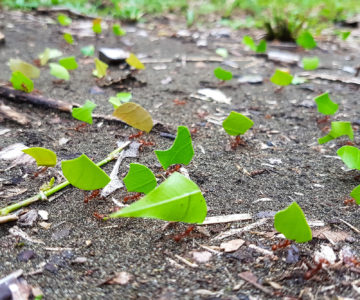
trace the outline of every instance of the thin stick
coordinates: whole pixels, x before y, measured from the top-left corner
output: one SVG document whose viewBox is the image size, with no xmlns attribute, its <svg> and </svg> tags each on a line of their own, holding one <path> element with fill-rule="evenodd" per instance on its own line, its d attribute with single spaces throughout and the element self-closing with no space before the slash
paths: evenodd
<svg viewBox="0 0 360 300">
<path fill-rule="evenodd" d="M 47 196 L 48 197 L 70 185 L 70 181 L 64 181 L 58 185 L 46 191 L 42 192 L 39 193 L 31 197 L 19 202 L 13 204 L 1 209 L 0 212 L 0 216 L 5 216 L 12 212 L 21 208 L 29 205 L 40 200 L 47 200 Z M 95 164 L 99 167 L 100 167 L 106 164 L 115 158 L 118 153 L 119 153 L 130 144 L 130 141 L 128 141 L 112 152 L 103 160 Z"/>
</svg>

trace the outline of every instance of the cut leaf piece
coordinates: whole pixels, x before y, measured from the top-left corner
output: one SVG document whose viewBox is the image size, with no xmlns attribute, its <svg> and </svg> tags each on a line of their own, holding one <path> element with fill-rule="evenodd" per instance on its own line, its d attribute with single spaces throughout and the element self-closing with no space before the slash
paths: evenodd
<svg viewBox="0 0 360 300">
<path fill-rule="evenodd" d="M 92 45 L 88 45 L 90 46 L 86 46 L 82 48 L 81 49 L 81 53 L 85 56 L 93 56 L 95 51 L 95 47 Z"/>
<path fill-rule="evenodd" d="M 352 190 L 351 194 L 350 192 L 350 197 L 354 198 L 357 204 L 360 205 L 360 185 L 358 186 Z"/>
<path fill-rule="evenodd" d="M 62 56 L 62 52 L 60 50 L 56 49 L 54 49 L 46 48 L 43 53 L 39 54 L 38 57 L 40 60 L 40 65 L 43 66 L 51 59 L 53 59 Z"/>
<path fill-rule="evenodd" d="M 156 179 L 152 171 L 147 167 L 141 164 L 130 163 L 130 168 L 128 173 L 123 180 L 126 187 L 129 192 L 136 192 L 143 193 L 147 194 L 156 187 L 157 183 Z"/>
<path fill-rule="evenodd" d="M 326 115 L 331 115 L 335 114 L 338 109 L 338 104 L 334 102 L 329 98 L 329 94 L 327 92 L 316 97 L 314 100 L 316 102 L 318 111 L 323 114 Z"/>
<path fill-rule="evenodd" d="M 131 93 L 121 92 L 123 93 L 118 93 L 117 92 L 116 97 L 110 97 L 109 102 L 113 105 L 114 109 L 117 109 L 121 104 L 126 103 L 130 101 L 132 97 L 132 95 Z"/>
<path fill-rule="evenodd" d="M 74 42 L 73 36 L 69 33 L 64 33 L 63 36 L 64 40 L 68 43 L 71 44 L 75 43 Z"/>
<path fill-rule="evenodd" d="M 59 14 L 57 18 L 57 19 L 60 24 L 60 25 L 65 26 L 67 26 L 71 24 L 72 23 L 72 19 L 66 15 L 62 14 Z"/>
<path fill-rule="evenodd" d="M 97 58 L 94 59 L 96 69 L 95 70 L 94 69 L 92 74 L 97 77 L 100 78 L 104 77 L 106 74 L 106 70 L 107 72 L 108 65 Z"/>
<path fill-rule="evenodd" d="M 78 68 L 78 65 L 74 56 L 69 57 L 63 58 L 59 60 L 59 64 L 61 65 L 68 70 L 74 70 Z"/>
<path fill-rule="evenodd" d="M 215 52 L 220 56 L 224 58 L 227 58 L 228 56 L 228 50 L 225 48 L 217 48 Z"/>
<path fill-rule="evenodd" d="M 344 146 L 337 150 L 338 157 L 339 156 L 340 156 L 342 160 L 349 169 L 355 169 L 360 170 L 360 149 L 357 148 L 352 146 Z"/>
<path fill-rule="evenodd" d="M 226 70 L 220 67 L 218 67 L 214 69 L 214 73 L 215 77 L 216 77 L 220 80 L 230 80 L 234 77 L 233 76 L 232 72 Z"/>
<path fill-rule="evenodd" d="M 126 34 L 126 31 L 118 24 L 114 24 L 112 28 L 113 29 L 113 33 L 118 36 L 122 36 Z"/>
<path fill-rule="evenodd" d="M 277 85 L 284 86 L 290 85 L 293 79 L 293 76 L 287 72 L 277 69 L 274 74 L 270 79 L 271 82 Z"/>
<path fill-rule="evenodd" d="M 96 104 L 91 101 L 87 100 L 86 100 L 85 104 L 81 107 L 72 109 L 72 115 L 74 118 L 87 123 L 90 124 L 94 123 L 93 122 L 92 117 L 92 112 L 95 108 L 96 106 Z"/>
<path fill-rule="evenodd" d="M 137 57 L 132 53 L 131 52 L 128 58 L 126 58 L 127 65 L 128 64 L 134 68 L 137 69 L 145 69 L 145 67 Z"/>
<path fill-rule="evenodd" d="M 20 72 L 18 71 L 14 72 L 13 71 L 10 81 L 12 84 L 14 88 L 14 89 L 23 91 L 29 93 L 33 90 L 34 86 L 33 81 Z"/>
<path fill-rule="evenodd" d="M 261 40 L 257 46 L 255 43 L 255 42 L 252 37 L 246 35 L 245 37 L 244 35 L 242 42 L 246 45 L 252 50 L 258 53 L 262 53 L 266 52 L 267 44 L 265 40 Z"/>
<path fill-rule="evenodd" d="M 313 49 L 317 45 L 313 37 L 309 31 L 303 31 L 296 40 L 296 43 L 300 46 L 306 49 Z"/>
<path fill-rule="evenodd" d="M 233 111 L 229 114 L 229 115 L 223 122 L 223 127 L 228 134 L 234 136 L 236 136 L 244 133 L 253 126 L 254 122 L 250 119 L 243 115 L 237 112 Z"/>
<path fill-rule="evenodd" d="M 318 139 L 318 144 L 323 144 L 328 142 L 341 136 L 346 135 L 351 139 L 349 140 L 353 140 L 353 132 L 352 127 L 350 122 L 347 122 L 337 121 L 335 122 L 331 122 L 331 129 L 328 135 Z"/>
<path fill-rule="evenodd" d="M 12 72 L 20 71 L 21 73 L 31 79 L 38 78 L 40 75 L 40 70 L 36 67 L 35 66 L 24 61 L 20 59 L 10 59 L 9 62 L 9 66 Z"/>
<path fill-rule="evenodd" d="M 110 181 L 110 177 L 99 167 L 93 162 L 84 154 L 77 158 L 72 160 L 62 161 L 61 166 L 63 174 L 68 181 L 74 186 L 80 189 L 85 190 L 93 190 L 100 189 L 106 186 Z"/>
<path fill-rule="evenodd" d="M 57 78 L 65 80 L 69 80 L 70 79 L 70 75 L 68 71 L 62 66 L 56 63 L 49 63 L 50 69 L 50 74 Z"/>
<path fill-rule="evenodd" d="M 305 70 L 314 70 L 318 68 L 319 64 L 319 58 L 315 56 L 316 57 L 304 57 L 302 60 L 302 65 Z"/>
<path fill-rule="evenodd" d="M 186 165 L 190 163 L 194 154 L 192 143 L 191 134 L 186 126 L 179 126 L 177 131 L 177 135 L 173 144 L 170 149 L 164 151 L 156 150 L 155 153 L 160 163 L 165 170 L 171 165 L 176 164 L 184 164 Z"/>
<path fill-rule="evenodd" d="M 101 19 L 99 18 L 97 18 L 93 20 L 93 24 L 92 28 L 94 33 L 96 34 L 100 34 L 102 31 L 101 23 Z"/>
<path fill-rule="evenodd" d="M 52 151 L 48 149 L 40 147 L 31 147 L 33 148 L 28 148 L 21 151 L 31 156 L 35 159 L 38 166 L 42 166 L 53 167 L 55 166 L 57 161 L 57 157 L 55 153 Z"/>
<path fill-rule="evenodd" d="M 140 200 L 110 215 L 110 218 L 125 217 L 141 217 L 154 218 L 169 221 L 192 223 L 202 223 L 206 217 L 207 211 L 206 202 L 199 188 L 194 182 L 177 172 L 175 172 L 161 184 Z"/>
<path fill-rule="evenodd" d="M 126 123 L 131 126 L 135 128 L 143 131 L 150 132 L 153 126 L 153 121 L 149 112 L 139 105 L 131 102 L 125 103 L 121 105 L 114 111 L 113 115 Z"/>
<path fill-rule="evenodd" d="M 296 241 L 298 243 L 303 243 L 312 240 L 312 233 L 310 228 L 307 222 L 304 214 L 302 210 L 299 205 L 295 202 L 294 202 L 284 210 L 278 212 L 275 216 L 274 221 L 274 226 L 276 230 L 283 234 L 287 239 Z"/>
</svg>

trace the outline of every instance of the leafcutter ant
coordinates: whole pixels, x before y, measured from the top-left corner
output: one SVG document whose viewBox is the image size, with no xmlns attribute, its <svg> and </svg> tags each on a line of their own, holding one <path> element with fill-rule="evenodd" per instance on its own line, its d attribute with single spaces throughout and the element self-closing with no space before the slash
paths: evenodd
<svg viewBox="0 0 360 300">
<path fill-rule="evenodd" d="M 173 236 L 174 241 L 179 242 L 186 237 L 190 235 L 190 233 L 194 230 L 195 226 L 191 225 L 189 226 L 188 226 L 186 230 L 183 232 Z"/>
</svg>

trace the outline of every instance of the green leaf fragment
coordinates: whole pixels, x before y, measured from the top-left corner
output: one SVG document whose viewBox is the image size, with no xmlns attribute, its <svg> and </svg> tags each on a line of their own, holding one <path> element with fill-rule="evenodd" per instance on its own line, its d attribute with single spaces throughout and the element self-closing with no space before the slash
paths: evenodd
<svg viewBox="0 0 360 300">
<path fill-rule="evenodd" d="M 72 44 L 74 43 L 74 40 L 71 34 L 69 33 L 64 33 L 63 36 L 64 39 L 67 43 Z"/>
<path fill-rule="evenodd" d="M 108 66 L 108 65 L 97 58 L 94 59 L 95 65 L 95 70 L 93 70 L 93 75 L 99 78 L 103 78 L 106 74 L 106 73 Z"/>
<path fill-rule="evenodd" d="M 177 172 L 175 172 L 161 184 L 140 200 L 110 215 L 109 218 L 128 217 L 142 217 L 159 219 L 169 221 L 192 223 L 202 223 L 206 217 L 207 211 L 206 202 L 199 188 L 194 182 Z"/>
<path fill-rule="evenodd" d="M 118 24 L 114 24 L 112 28 L 113 30 L 114 35 L 118 36 L 122 36 L 126 34 L 126 31 Z"/>
<path fill-rule="evenodd" d="M 49 63 L 50 70 L 50 74 L 57 78 L 65 80 L 69 80 L 70 79 L 70 75 L 66 68 L 56 63 Z"/>
<path fill-rule="evenodd" d="M 74 186 L 80 189 L 85 190 L 94 190 L 102 188 L 106 186 L 110 181 L 110 177 L 84 154 L 81 155 L 81 156 L 72 160 L 62 161 L 61 166 L 63 174 L 68 181 Z"/>
<path fill-rule="evenodd" d="M 85 56 L 93 56 L 95 51 L 95 47 L 93 45 L 90 45 L 86 46 L 82 48 L 81 49 L 81 53 Z"/>
<path fill-rule="evenodd" d="M 296 40 L 296 43 L 300 46 L 306 49 L 311 49 L 315 48 L 317 44 L 316 43 L 313 37 L 309 31 L 303 31 Z"/>
<path fill-rule="evenodd" d="M 48 149 L 40 147 L 31 147 L 33 148 L 28 148 L 21 151 L 31 156 L 35 159 L 38 166 L 42 166 L 53 167 L 55 166 L 57 161 L 57 157 L 55 153 L 52 151 Z"/>
<path fill-rule="evenodd" d="M 298 243 L 303 243 L 312 240 L 312 233 L 310 228 L 307 222 L 304 214 L 302 210 L 299 205 L 295 202 L 294 202 L 284 210 L 278 212 L 275 216 L 274 221 L 274 226 L 276 230 L 284 235 L 287 239 L 296 241 Z"/>
<path fill-rule="evenodd" d="M 10 59 L 9 62 L 9 66 L 12 72 L 20 71 L 21 73 L 31 79 L 38 78 L 40 75 L 40 70 L 36 67 L 35 66 L 24 61 L 20 59 Z"/>
<path fill-rule="evenodd" d="M 78 68 L 78 65 L 74 56 L 69 57 L 63 58 L 59 60 L 59 64 L 61 65 L 68 70 L 74 70 Z"/>
<path fill-rule="evenodd" d="M 229 115 L 223 122 L 223 127 L 228 134 L 234 136 L 236 136 L 244 133 L 253 126 L 254 122 L 252 120 L 245 116 L 237 112 L 233 111 L 229 114 Z"/>
<path fill-rule="evenodd" d="M 265 40 L 261 40 L 257 46 L 256 48 L 256 52 L 258 53 L 262 53 L 266 52 L 267 46 L 267 44 Z"/>
<path fill-rule="evenodd" d="M 52 188 L 55 182 L 55 177 L 52 177 L 48 183 L 44 183 L 40 188 L 40 191 L 44 192 Z"/>
<path fill-rule="evenodd" d="M 353 146 L 344 146 L 337 150 L 337 155 L 341 157 L 342 160 L 349 169 L 355 169 L 360 170 L 360 149 L 357 148 Z"/>
<path fill-rule="evenodd" d="M 177 131 L 177 135 L 173 144 L 170 149 L 164 151 L 156 150 L 155 153 L 160 163 L 165 170 L 171 165 L 176 164 L 184 164 L 186 165 L 190 163 L 194 154 L 192 143 L 191 135 L 188 128 L 185 126 L 179 126 Z"/>
<path fill-rule="evenodd" d="M 227 58 L 228 56 L 228 50 L 225 48 L 217 48 L 215 52 L 216 52 L 216 54 L 224 58 Z"/>
<path fill-rule="evenodd" d="M 132 67 L 136 69 L 145 69 L 145 67 L 139 59 L 132 53 L 131 52 L 128 58 L 126 58 L 126 63 L 130 65 Z"/>
<path fill-rule="evenodd" d="M 92 111 L 96 108 L 96 104 L 91 101 L 87 100 L 86 100 L 85 104 L 81 107 L 72 109 L 72 115 L 75 119 L 91 124 L 93 123 L 92 116 Z"/>
<path fill-rule="evenodd" d="M 305 70 L 314 70 L 318 68 L 319 64 L 319 58 L 315 56 L 316 57 L 304 57 L 302 60 L 302 65 Z"/>
<path fill-rule="evenodd" d="M 331 129 L 328 135 L 318 139 L 318 144 L 323 144 L 328 142 L 341 136 L 347 135 L 350 139 L 351 140 L 353 140 L 353 132 L 352 127 L 350 122 L 336 121 L 338 122 L 331 122 Z"/>
<path fill-rule="evenodd" d="M 40 65 L 43 66 L 50 60 L 58 57 L 62 56 L 62 52 L 60 50 L 56 49 L 54 49 L 46 48 L 43 53 L 39 54 L 38 57 L 40 60 Z"/>
<path fill-rule="evenodd" d="M 251 50 L 256 51 L 256 45 L 252 37 L 245 35 L 243 38 L 242 42 L 251 49 Z"/>
<path fill-rule="evenodd" d="M 130 168 L 128 173 L 123 180 L 126 187 L 129 192 L 136 192 L 148 194 L 152 190 L 156 187 L 157 183 L 156 179 L 152 171 L 147 167 L 141 164 L 130 163 Z"/>
<path fill-rule="evenodd" d="M 360 185 L 358 185 L 358 186 L 354 188 L 350 194 L 350 198 L 351 196 L 354 200 L 355 199 L 356 202 L 359 206 L 360 204 Z"/>
<path fill-rule="evenodd" d="M 341 39 L 345 41 L 350 35 L 352 33 L 349 31 L 345 32 L 341 32 Z"/>
<path fill-rule="evenodd" d="M 60 24 L 61 25 L 63 26 L 67 26 L 71 24 L 72 23 L 72 19 L 69 17 L 63 14 L 59 14 L 57 18 L 57 19 Z"/>
<path fill-rule="evenodd" d="M 123 93 L 118 93 L 117 92 L 116 97 L 110 97 L 109 102 L 113 105 L 114 109 L 117 109 L 121 104 L 126 103 L 130 101 L 132 97 L 132 95 L 131 93 L 121 92 Z"/>
<path fill-rule="evenodd" d="M 297 85 L 302 84 L 308 81 L 307 80 L 307 79 L 303 77 L 295 76 L 294 76 L 291 83 L 293 85 Z"/>
<path fill-rule="evenodd" d="M 338 104 L 336 103 L 331 100 L 328 93 L 324 93 L 314 98 L 315 103 L 316 101 L 318 111 L 323 114 L 326 115 L 331 115 L 335 114 L 338 109 Z"/>
<path fill-rule="evenodd" d="M 100 34 L 102 31 L 101 23 L 101 19 L 98 18 L 93 20 L 93 24 L 92 28 L 94 33 L 96 34 Z"/>
<path fill-rule="evenodd" d="M 29 93 L 34 89 L 34 86 L 33 81 L 20 72 L 18 71 L 14 72 L 13 71 L 10 81 L 12 84 L 14 88 L 14 89 L 23 91 Z"/>
<path fill-rule="evenodd" d="M 290 85 L 293 79 L 293 76 L 287 72 L 277 69 L 273 75 L 270 79 L 271 82 L 277 85 L 284 86 Z"/>
<path fill-rule="evenodd" d="M 233 77 L 232 72 L 226 70 L 220 67 L 218 67 L 214 69 L 214 73 L 215 77 L 216 77 L 220 80 L 231 80 Z"/>
</svg>

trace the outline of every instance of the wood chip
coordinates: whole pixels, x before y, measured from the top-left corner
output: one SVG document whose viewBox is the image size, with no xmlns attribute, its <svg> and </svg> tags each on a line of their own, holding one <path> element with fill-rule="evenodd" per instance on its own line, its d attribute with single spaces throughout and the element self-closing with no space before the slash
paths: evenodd
<svg viewBox="0 0 360 300">
<path fill-rule="evenodd" d="M 355 77 L 350 77 L 344 76 L 342 75 L 341 77 L 335 76 L 329 74 L 325 74 L 321 73 L 316 74 L 304 72 L 298 75 L 301 77 L 306 77 L 312 79 L 320 79 L 329 81 L 340 82 L 347 84 L 349 84 L 360 85 L 360 79 Z"/>
<path fill-rule="evenodd" d="M 266 223 L 269 219 L 265 218 L 257 221 L 244 227 L 233 229 L 231 229 L 227 231 L 221 233 L 212 240 L 218 240 L 223 239 L 230 236 L 240 234 L 240 233 L 248 231 L 254 228 L 262 225 Z"/>
<path fill-rule="evenodd" d="M 128 284 L 132 279 L 133 281 L 133 275 L 127 272 L 123 271 L 124 272 L 116 273 L 115 276 L 109 279 L 102 283 L 102 284 L 115 285 L 115 284 L 124 285 Z"/>
<path fill-rule="evenodd" d="M 1 115 L 7 119 L 11 120 L 21 125 L 26 125 L 30 123 L 29 119 L 23 114 L 16 111 L 10 107 L 0 102 L 0 115 Z"/>
<path fill-rule="evenodd" d="M 19 228 L 20 227 L 15 226 L 9 229 L 9 233 L 14 236 L 18 236 L 28 241 L 29 242 L 39 244 L 45 244 L 42 240 L 36 239 L 31 237 L 26 233 Z"/>
<path fill-rule="evenodd" d="M 247 214 L 237 214 L 225 215 L 217 216 L 207 217 L 202 224 L 198 224 L 201 225 L 205 225 L 216 224 L 225 223 L 242 221 L 247 220 L 251 220 L 252 218 L 252 216 L 251 215 L 246 213 Z"/>
<path fill-rule="evenodd" d="M 267 294 L 269 295 L 273 295 L 273 293 L 268 289 L 263 286 L 257 282 L 257 278 L 254 274 L 249 271 L 244 272 L 240 273 L 239 272 L 239 277 L 244 280 L 251 284 L 255 287 Z"/>
<path fill-rule="evenodd" d="M 0 224 L 6 223 L 9 222 L 16 221 L 18 220 L 18 216 L 16 215 L 11 214 L 11 215 L 4 216 L 0 216 Z"/>
<path fill-rule="evenodd" d="M 250 244 L 249 247 L 250 248 L 264 255 L 271 256 L 273 258 L 277 258 L 277 256 L 273 254 L 273 252 L 263 248 L 257 246 L 253 244 Z"/>
</svg>

